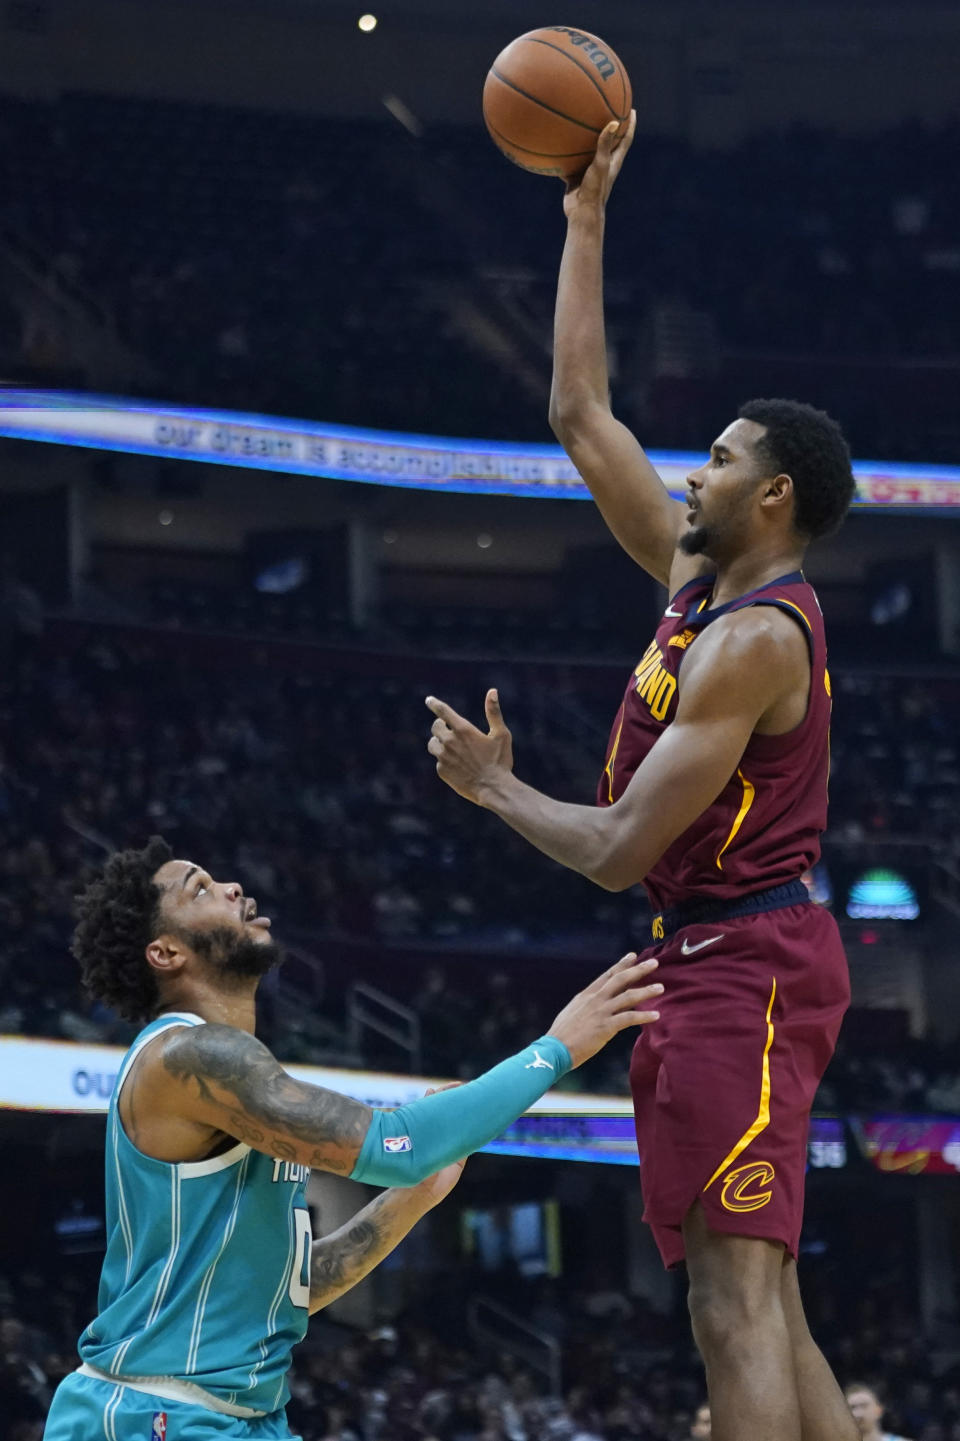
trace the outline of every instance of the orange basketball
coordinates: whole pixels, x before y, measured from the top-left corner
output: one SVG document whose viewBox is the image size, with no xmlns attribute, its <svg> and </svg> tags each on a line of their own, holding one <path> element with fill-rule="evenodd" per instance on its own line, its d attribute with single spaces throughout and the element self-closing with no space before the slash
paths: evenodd
<svg viewBox="0 0 960 1441">
<path fill-rule="evenodd" d="M 498 148 L 512 161 L 531 172 L 568 178 L 581 174 L 593 157 L 600 132 L 614 119 L 625 129 L 632 103 L 631 84 L 624 68 L 614 51 L 595 35 L 572 27 L 554 26 L 530 31 L 511 42 L 497 57 L 487 75 L 483 92 L 483 116 L 488 129 Z"/>
</svg>

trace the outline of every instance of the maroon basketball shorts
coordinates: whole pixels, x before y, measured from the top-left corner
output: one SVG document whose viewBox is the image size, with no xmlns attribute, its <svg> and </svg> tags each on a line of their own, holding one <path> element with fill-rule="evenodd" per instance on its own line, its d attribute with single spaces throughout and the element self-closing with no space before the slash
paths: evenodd
<svg viewBox="0 0 960 1441">
<path fill-rule="evenodd" d="M 659 958 L 658 980 L 666 987 L 658 1005 L 661 1019 L 643 1029 L 635 1044 L 630 1068 L 644 1209 L 666 1267 L 685 1258 L 681 1222 L 698 1199 L 712 1231 L 780 1241 L 795 1258 L 801 1231 L 809 1117 L 817 1085 L 831 1057 L 849 997 L 848 970 L 836 923 L 828 912 L 813 904 L 800 904 L 721 922 L 689 924 L 643 954 Z"/>
</svg>

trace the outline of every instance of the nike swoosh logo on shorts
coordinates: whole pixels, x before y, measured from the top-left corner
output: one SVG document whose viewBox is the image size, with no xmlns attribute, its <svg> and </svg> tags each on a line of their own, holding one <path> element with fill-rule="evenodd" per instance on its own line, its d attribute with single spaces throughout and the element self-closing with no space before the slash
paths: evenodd
<svg viewBox="0 0 960 1441">
<path fill-rule="evenodd" d="M 687 956 L 713 944 L 723 938 L 725 932 L 695 944 L 691 946 L 685 938 L 681 947 L 681 954 Z"/>
<path fill-rule="evenodd" d="M 684 613 L 676 611 L 670 606 L 665 612 L 665 617 L 682 618 Z"/>
</svg>

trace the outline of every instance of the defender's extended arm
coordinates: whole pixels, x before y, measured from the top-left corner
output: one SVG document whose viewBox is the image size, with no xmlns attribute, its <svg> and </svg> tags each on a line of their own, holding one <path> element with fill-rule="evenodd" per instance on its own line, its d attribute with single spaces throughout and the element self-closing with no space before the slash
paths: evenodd
<svg viewBox="0 0 960 1441">
<path fill-rule="evenodd" d="M 208 1131 L 232 1136 L 266 1154 L 381 1185 L 414 1186 L 447 1164 L 482 1147 L 502 1131 L 572 1067 L 583 1063 L 621 1030 L 654 1020 L 656 1013 L 641 1009 L 661 988 L 642 985 L 655 963 L 638 964 L 631 954 L 615 964 L 574 997 L 554 1020 L 550 1033 L 468 1084 L 426 1096 L 390 1112 L 372 1108 L 352 1098 L 294 1079 L 255 1036 L 227 1025 L 209 1024 L 173 1029 L 157 1039 L 155 1072 L 149 1081 L 152 1103 Z"/>
</svg>

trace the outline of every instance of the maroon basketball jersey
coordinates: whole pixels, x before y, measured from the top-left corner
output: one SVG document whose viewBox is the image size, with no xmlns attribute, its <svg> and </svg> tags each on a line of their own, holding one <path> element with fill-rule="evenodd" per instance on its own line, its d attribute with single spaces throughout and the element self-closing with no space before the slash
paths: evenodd
<svg viewBox="0 0 960 1441">
<path fill-rule="evenodd" d="M 722 606 L 708 609 L 714 578 L 709 575 L 692 580 L 673 597 L 648 648 L 629 681 L 611 733 L 606 763 L 598 788 L 598 804 L 608 805 L 620 798 L 638 767 L 676 714 L 678 681 L 684 654 L 708 625 L 729 612 L 757 605 L 774 605 L 793 617 L 806 634 L 811 658 L 811 687 L 806 717 L 798 727 L 782 735 L 752 735 L 737 769 L 713 804 L 669 847 L 644 880 L 654 910 L 660 911 L 704 900 L 727 901 L 798 879 L 820 856 L 820 836 L 826 824 L 831 697 L 822 614 L 814 591 L 799 571 L 775 580 Z"/>
</svg>

